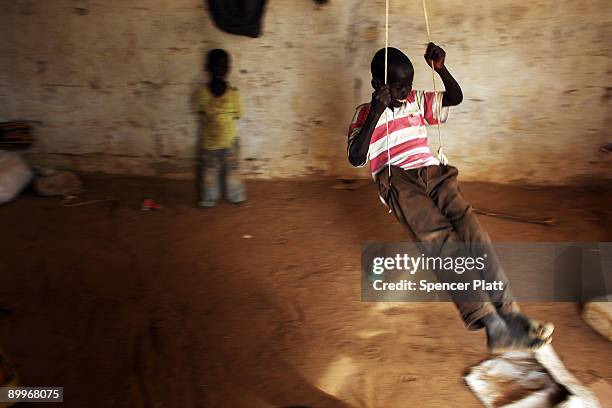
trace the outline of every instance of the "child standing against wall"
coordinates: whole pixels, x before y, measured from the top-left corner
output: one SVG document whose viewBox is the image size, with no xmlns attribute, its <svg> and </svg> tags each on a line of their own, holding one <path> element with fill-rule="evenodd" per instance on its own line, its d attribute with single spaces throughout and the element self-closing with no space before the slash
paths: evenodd
<svg viewBox="0 0 612 408">
<path fill-rule="evenodd" d="M 242 115 L 241 103 L 238 89 L 230 86 L 226 79 L 230 66 L 230 56 L 224 49 L 213 49 L 206 56 L 206 70 L 210 76 L 210 81 L 198 91 L 198 109 L 202 117 L 200 149 L 200 190 L 199 207 L 213 207 L 220 199 L 224 190 L 225 200 L 237 204 L 246 201 L 246 193 L 244 185 L 240 178 L 239 169 L 239 142 L 237 121 Z"/>
</svg>

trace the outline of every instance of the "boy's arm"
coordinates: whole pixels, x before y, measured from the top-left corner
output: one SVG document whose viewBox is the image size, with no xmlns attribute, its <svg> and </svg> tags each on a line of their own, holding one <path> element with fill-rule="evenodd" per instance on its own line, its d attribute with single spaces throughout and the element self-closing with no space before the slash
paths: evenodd
<svg viewBox="0 0 612 408">
<path fill-rule="evenodd" d="M 462 90 L 457 82 L 445 66 L 445 51 L 440 47 L 433 43 L 429 43 L 424 56 L 429 66 L 433 65 L 434 69 L 440 77 L 445 87 L 444 95 L 442 101 L 442 106 L 454 106 L 459 104 L 462 102 L 463 98 Z"/>
<path fill-rule="evenodd" d="M 391 96 L 388 85 L 384 85 L 373 93 L 369 112 L 363 124 L 358 131 L 356 135 L 352 136 L 349 141 L 348 152 L 349 161 L 353 166 L 357 167 L 362 165 L 366 162 L 371 138 L 380 117 L 386 108 L 391 102 Z"/>
</svg>

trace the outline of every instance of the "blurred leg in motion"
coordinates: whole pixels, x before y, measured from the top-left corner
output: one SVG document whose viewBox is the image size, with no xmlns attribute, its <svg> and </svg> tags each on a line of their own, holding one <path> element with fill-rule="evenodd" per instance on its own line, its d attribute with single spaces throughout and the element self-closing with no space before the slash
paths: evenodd
<svg viewBox="0 0 612 408">
<path fill-rule="evenodd" d="M 452 166 L 432 166 L 409 170 L 391 166 L 391 179 L 386 171 L 377 174 L 379 192 L 391 209 L 398 220 L 413 237 L 417 246 L 428 256 L 441 258 L 463 256 L 467 255 L 475 258 L 483 255 L 483 251 L 487 253 L 486 266 L 482 272 L 475 270 L 465 273 L 464 278 L 504 282 L 503 291 L 493 293 L 482 290 L 471 292 L 469 298 L 461 293 L 449 293 L 456 305 L 467 328 L 473 331 L 486 326 L 487 339 L 490 350 L 511 349 L 535 349 L 549 342 L 553 326 L 543 326 L 520 314 L 519 309 L 508 288 L 508 281 L 503 270 L 494 253 L 489 236 L 479 222 L 460 192 L 457 180 L 458 170 Z M 459 279 L 454 271 L 434 270 L 439 279 L 447 283 Z"/>
</svg>

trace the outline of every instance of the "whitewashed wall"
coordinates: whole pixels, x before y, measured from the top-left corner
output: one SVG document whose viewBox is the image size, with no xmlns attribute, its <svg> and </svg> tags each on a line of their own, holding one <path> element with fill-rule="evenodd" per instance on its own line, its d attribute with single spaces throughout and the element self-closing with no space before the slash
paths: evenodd
<svg viewBox="0 0 612 408">
<path fill-rule="evenodd" d="M 202 69 L 203 54 L 212 47 L 225 47 L 235 58 L 230 80 L 241 89 L 246 114 L 241 123 L 245 175 L 262 178 L 318 175 L 367 176 L 367 170 L 353 170 L 346 160 L 346 128 L 356 105 L 370 98 L 369 60 L 384 41 L 384 1 L 331 0 L 327 6 L 316 6 L 310 0 L 269 0 L 262 37 L 255 39 L 225 34 L 213 26 L 203 1 L 195 0 L 0 0 L 0 118 L 40 120 L 39 143 L 30 156 L 34 161 L 86 171 L 183 177 L 192 176 L 198 117 L 192 113 L 191 98 L 198 84 L 205 79 Z M 612 93 L 611 24 L 612 1 L 606 0 L 565 1 L 474 0 L 429 0 L 432 35 L 447 51 L 447 64 L 464 89 L 465 102 L 454 110 L 443 129 L 448 157 L 461 169 L 462 179 L 503 182 L 568 183 L 584 177 L 609 176 L 610 168 L 596 157 L 597 146 L 611 139 L 610 97 Z M 431 88 L 431 75 L 421 57 L 427 40 L 420 0 L 391 0 L 391 45 L 404 49 L 416 65 L 415 87 Z M 431 137 L 434 150 L 437 142 L 432 128 Z"/>
</svg>

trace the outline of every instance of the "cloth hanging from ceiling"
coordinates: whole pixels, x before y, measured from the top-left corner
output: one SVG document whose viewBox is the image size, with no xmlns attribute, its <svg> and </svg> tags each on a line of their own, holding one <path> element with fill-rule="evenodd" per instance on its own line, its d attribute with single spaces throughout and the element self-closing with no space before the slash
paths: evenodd
<svg viewBox="0 0 612 408">
<path fill-rule="evenodd" d="M 255 38 L 261 36 L 261 22 L 265 8 L 266 0 L 208 0 L 209 9 L 213 20 L 218 28 L 228 33 L 247 36 Z"/>
</svg>

